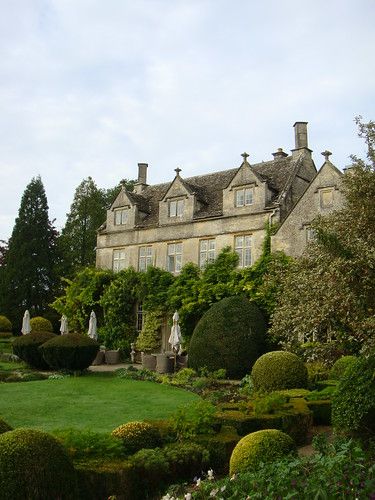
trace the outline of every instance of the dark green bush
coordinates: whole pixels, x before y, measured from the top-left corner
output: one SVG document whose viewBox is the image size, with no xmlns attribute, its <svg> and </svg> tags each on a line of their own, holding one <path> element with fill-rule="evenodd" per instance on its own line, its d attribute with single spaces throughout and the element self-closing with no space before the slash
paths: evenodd
<svg viewBox="0 0 375 500">
<path fill-rule="evenodd" d="M 343 356 L 336 361 L 332 367 L 329 374 L 329 378 L 335 380 L 340 380 L 343 376 L 345 372 L 348 367 L 353 365 L 355 362 L 357 358 L 354 356 Z"/>
<path fill-rule="evenodd" d="M 330 400 L 312 400 L 307 402 L 308 407 L 313 413 L 313 419 L 314 425 L 331 425 L 331 406 L 332 404 Z"/>
<path fill-rule="evenodd" d="M 53 499 L 72 500 L 77 500 L 76 478 L 73 466 L 67 453 L 61 444 L 49 434 L 31 429 L 17 429 L 0 435 L 0 496 L 5 499 L 20 500 L 49 500 Z"/>
<path fill-rule="evenodd" d="M 266 323 L 258 307 L 241 296 L 234 296 L 223 299 L 211 307 L 200 320 L 194 330 L 189 349 L 189 366 L 197 370 L 205 367 L 211 372 L 224 368 L 229 378 L 241 379 L 249 370 L 255 361 L 264 351 Z"/>
<path fill-rule="evenodd" d="M 51 368 L 59 370 L 77 371 L 86 369 L 93 362 L 100 347 L 98 343 L 86 335 L 75 333 L 70 333 L 65 335 L 57 336 L 43 344 L 40 348 L 44 359 Z"/>
<path fill-rule="evenodd" d="M 308 380 L 307 370 L 302 360 L 292 353 L 284 351 L 274 351 L 265 354 L 256 361 L 253 367 L 251 374 L 255 389 L 260 391 L 271 392 L 276 390 L 298 388 L 306 388 Z"/>
<path fill-rule="evenodd" d="M 12 324 L 11 322 L 6 316 L 0 315 L 0 332 L 4 332 L 11 333 L 12 331 Z"/>
<path fill-rule="evenodd" d="M 154 448 L 160 446 L 161 442 L 161 438 L 158 429 L 150 423 L 135 421 L 133 422 L 129 422 L 118 427 L 112 431 L 112 436 L 113 436 L 122 440 L 125 452 L 129 454 L 135 453 L 143 448 Z"/>
<path fill-rule="evenodd" d="M 45 361 L 39 348 L 42 345 L 46 342 L 56 337 L 56 335 L 48 331 L 38 331 L 15 338 L 12 345 L 14 354 L 15 354 L 33 368 L 40 369 L 49 369 L 49 365 Z"/>
<path fill-rule="evenodd" d="M 168 461 L 162 449 L 159 448 L 155 449 L 143 449 L 139 451 L 129 459 L 133 466 L 136 479 L 137 489 L 144 494 L 139 498 L 147 498 L 146 493 L 155 493 L 159 491 L 168 483 L 169 468 L 170 466 Z"/>
<path fill-rule="evenodd" d="M 338 387 L 332 402 L 332 422 L 334 427 L 339 431 L 343 431 L 349 434 L 353 434 L 368 439 L 375 435 L 375 354 L 367 358 L 358 358 L 355 363 L 348 367 L 339 383 Z"/>
<path fill-rule="evenodd" d="M 53 332 L 53 328 L 52 324 L 48 319 L 38 316 L 30 319 L 31 332 L 43 332 L 47 331 L 52 333 Z"/>
<path fill-rule="evenodd" d="M 204 447 L 195 443 L 174 443 L 165 446 L 162 450 L 169 466 L 169 474 L 175 482 L 182 480 L 190 480 L 194 477 L 200 475 L 202 470 L 205 470 L 209 465 L 209 453 Z"/>
<path fill-rule="evenodd" d="M 10 431 L 14 429 L 6 422 L 1 418 L 0 419 L 0 434 Z"/>
<path fill-rule="evenodd" d="M 252 433 L 241 439 L 234 449 L 230 461 L 230 476 L 239 472 L 251 471 L 258 468 L 261 463 L 268 463 L 274 461 L 295 451 L 296 449 L 293 439 L 288 435 L 276 429 L 267 429 Z"/>
</svg>

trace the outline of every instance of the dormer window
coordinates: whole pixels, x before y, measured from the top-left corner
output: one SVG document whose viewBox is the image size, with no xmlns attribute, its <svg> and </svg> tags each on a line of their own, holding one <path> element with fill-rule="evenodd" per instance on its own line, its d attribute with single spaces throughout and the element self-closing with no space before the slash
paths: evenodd
<svg viewBox="0 0 375 500">
<path fill-rule="evenodd" d="M 179 199 L 177 200 L 173 200 L 169 202 L 169 217 L 182 217 L 184 209 L 184 201 L 183 199 Z"/>
<path fill-rule="evenodd" d="M 128 220 L 128 216 L 129 210 L 128 208 L 122 208 L 120 209 L 116 209 L 114 212 L 114 224 L 117 225 L 124 225 L 126 224 Z"/>
<path fill-rule="evenodd" d="M 248 206 L 253 204 L 253 200 L 254 188 L 250 187 L 248 188 L 237 189 L 235 192 L 235 206 L 238 207 Z"/>
</svg>

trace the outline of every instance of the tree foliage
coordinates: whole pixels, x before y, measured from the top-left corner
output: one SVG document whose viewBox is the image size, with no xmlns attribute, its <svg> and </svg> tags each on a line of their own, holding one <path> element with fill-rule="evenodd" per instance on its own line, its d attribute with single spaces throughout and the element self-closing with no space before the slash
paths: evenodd
<svg viewBox="0 0 375 500">
<path fill-rule="evenodd" d="M 46 194 L 40 176 L 31 180 L 23 194 L 18 215 L 10 238 L 8 247 L 2 254 L 3 262 L 1 274 L 1 284 L 2 290 L 0 307 L 16 325 L 20 325 L 25 309 L 29 309 L 32 315 L 43 315 L 48 309 L 49 303 L 52 299 L 56 280 L 55 267 L 58 260 L 56 245 L 57 233 L 48 215 L 48 207 Z"/>
<path fill-rule="evenodd" d="M 280 277 L 280 287 L 278 295 L 278 304 L 273 317 L 271 332 L 274 337 L 284 345 L 293 348 L 302 340 L 317 340 L 323 342 L 334 339 L 348 352 L 356 353 L 365 345 L 374 341 L 375 325 L 375 231 L 375 214 L 374 210 L 375 188 L 375 122 L 364 124 L 358 117 L 359 134 L 367 144 L 367 162 L 352 155 L 353 166 L 343 177 L 343 188 L 346 200 L 343 209 L 325 217 L 318 218 L 312 225 L 316 232 L 316 241 L 309 245 L 304 256 L 291 264 L 288 271 Z"/>
</svg>

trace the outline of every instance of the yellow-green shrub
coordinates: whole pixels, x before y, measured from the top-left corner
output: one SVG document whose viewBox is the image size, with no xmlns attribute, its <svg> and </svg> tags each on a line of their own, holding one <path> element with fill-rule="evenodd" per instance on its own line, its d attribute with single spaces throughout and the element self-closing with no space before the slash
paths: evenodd
<svg viewBox="0 0 375 500">
<path fill-rule="evenodd" d="M 334 364 L 331 369 L 329 374 L 329 378 L 335 380 L 340 380 L 343 376 L 348 367 L 353 365 L 356 361 L 358 359 L 354 356 L 351 356 L 347 355 L 349 356 L 344 356 L 338 359 Z"/>
<path fill-rule="evenodd" d="M 255 390 L 270 392 L 284 389 L 303 388 L 307 387 L 308 376 L 306 367 L 301 359 L 296 355 L 292 353 L 284 351 L 273 351 L 263 355 L 254 363 L 251 374 Z"/>
<path fill-rule="evenodd" d="M 35 500 L 44 500 L 55 499 L 74 500 L 78 499 L 77 492 L 75 470 L 63 446 L 49 434 L 33 429 L 17 429 L 0 435 L 0 496 L 5 499 L 20 500 L 30 499 Z"/>
<path fill-rule="evenodd" d="M 249 434 L 240 440 L 234 449 L 230 459 L 230 475 L 240 472 L 250 471 L 256 469 L 262 463 L 266 463 L 274 461 L 296 451 L 294 440 L 288 435 L 276 429 L 266 429 Z"/>
<path fill-rule="evenodd" d="M 38 332 L 42 331 L 53 332 L 53 328 L 52 324 L 48 319 L 38 316 L 30 319 L 31 332 Z"/>
<path fill-rule="evenodd" d="M 134 453 L 144 448 L 155 448 L 161 444 L 161 439 L 160 434 L 157 428 L 151 424 L 146 422 L 134 421 L 121 425 L 112 431 L 112 435 L 122 440 L 124 445 L 125 451 L 130 454 Z"/>
<path fill-rule="evenodd" d="M 6 316 L 0 315 L 0 331 L 1 333 L 5 332 L 10 333 L 12 332 L 12 324 L 11 322 Z"/>
</svg>

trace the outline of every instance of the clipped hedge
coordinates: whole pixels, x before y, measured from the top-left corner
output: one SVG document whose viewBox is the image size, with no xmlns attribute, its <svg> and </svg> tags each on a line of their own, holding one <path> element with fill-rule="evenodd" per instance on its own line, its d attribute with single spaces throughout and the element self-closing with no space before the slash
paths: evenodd
<svg viewBox="0 0 375 500">
<path fill-rule="evenodd" d="M 355 363 L 348 367 L 339 383 L 332 402 L 332 424 L 338 431 L 364 438 L 368 441 L 371 437 L 375 436 L 375 353 L 367 358 L 358 358 Z"/>
<path fill-rule="evenodd" d="M 112 431 L 112 436 L 121 439 L 126 453 L 132 454 L 144 448 L 155 448 L 161 445 L 161 437 L 157 428 L 152 424 L 145 422 L 134 421 L 121 425 Z"/>
<path fill-rule="evenodd" d="M 38 317 L 31 318 L 30 321 L 31 332 L 43 332 L 47 331 L 48 332 L 53 332 L 53 327 L 51 322 L 47 319 L 40 316 L 36 316 Z"/>
<path fill-rule="evenodd" d="M 10 431 L 14 429 L 5 421 L 0 417 L 0 434 Z"/>
<path fill-rule="evenodd" d="M 56 335 L 47 331 L 41 331 L 39 332 L 35 332 L 15 338 L 12 344 L 13 352 L 15 354 L 33 368 L 45 370 L 49 369 L 49 365 L 45 361 L 39 348 L 42 345 L 46 342 L 56 337 Z"/>
<path fill-rule="evenodd" d="M 46 362 L 52 369 L 74 371 L 84 370 L 90 366 L 95 358 L 100 347 L 99 343 L 95 341 L 86 335 L 75 333 L 69 333 L 69 334 L 58 336 L 46 342 L 40 347 L 43 357 Z"/>
<path fill-rule="evenodd" d="M 334 364 L 331 369 L 329 374 L 329 378 L 332 380 L 340 380 L 343 376 L 345 372 L 348 367 L 353 365 L 357 359 L 355 356 L 351 356 L 347 355 L 349 356 L 344 356 L 338 359 Z"/>
<path fill-rule="evenodd" d="M 288 435 L 276 429 L 268 429 L 255 432 L 248 435 L 241 439 L 234 449 L 230 461 L 230 475 L 253 470 L 259 467 L 261 463 L 269 463 L 274 461 L 296 451 L 296 447 L 292 438 Z"/>
<path fill-rule="evenodd" d="M 12 331 L 12 324 L 10 320 L 5 316 L 4 315 L 0 315 L 0 333 L 11 333 Z"/>
<path fill-rule="evenodd" d="M 292 353 L 284 351 L 273 351 L 263 355 L 254 363 L 251 374 L 254 388 L 259 391 L 270 392 L 284 389 L 303 388 L 307 387 L 308 379 L 308 374 L 306 366 L 298 356 Z"/>
<path fill-rule="evenodd" d="M 79 499 L 76 484 L 76 477 L 74 468 L 63 446 L 49 434 L 34 429 L 17 429 L 0 435 L 0 498 L 16 500 L 49 500 L 53 499 L 70 500 Z"/>
<path fill-rule="evenodd" d="M 264 352 L 266 324 L 262 314 L 257 306 L 243 297 L 236 296 L 223 299 L 211 307 L 202 317 L 195 328 L 191 340 L 189 350 L 189 367 L 198 370 L 205 367 L 211 372 L 224 368 L 229 378 L 240 379 L 246 375 L 258 357 Z"/>
</svg>

